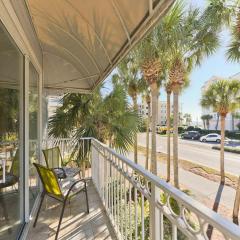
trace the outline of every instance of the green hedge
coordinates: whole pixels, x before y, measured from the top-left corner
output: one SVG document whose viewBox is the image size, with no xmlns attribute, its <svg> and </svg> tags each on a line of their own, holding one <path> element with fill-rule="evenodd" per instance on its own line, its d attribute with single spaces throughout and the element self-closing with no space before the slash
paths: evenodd
<svg viewBox="0 0 240 240">
<path fill-rule="evenodd" d="M 224 151 L 234 153 L 240 154 L 240 148 L 232 147 L 224 147 Z M 220 150 L 220 147 L 218 146 L 213 146 L 212 149 L 216 150 Z"/>
</svg>

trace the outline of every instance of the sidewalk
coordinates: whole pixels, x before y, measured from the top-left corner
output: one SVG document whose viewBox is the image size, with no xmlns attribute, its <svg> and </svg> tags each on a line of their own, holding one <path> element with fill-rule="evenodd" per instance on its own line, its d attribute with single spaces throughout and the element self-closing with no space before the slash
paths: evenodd
<svg viewBox="0 0 240 240">
<path fill-rule="evenodd" d="M 218 213 L 232 221 L 232 213 L 236 191 L 232 188 L 227 186 L 221 187 L 219 183 L 212 181 L 200 176 L 185 170 L 179 168 L 179 180 L 181 187 L 181 189 L 185 189 L 190 190 L 192 197 L 205 205 L 210 208 L 213 209 L 214 204 L 215 200 L 220 204 L 217 210 Z M 159 176 L 165 178 L 166 176 L 166 164 L 158 161 L 158 170 Z M 140 165 L 144 166 L 145 162 L 145 156 L 139 152 L 138 155 L 138 160 Z M 133 153 L 128 154 L 129 159 L 133 159 Z M 171 176 L 173 179 L 173 171 L 171 167 Z"/>
</svg>

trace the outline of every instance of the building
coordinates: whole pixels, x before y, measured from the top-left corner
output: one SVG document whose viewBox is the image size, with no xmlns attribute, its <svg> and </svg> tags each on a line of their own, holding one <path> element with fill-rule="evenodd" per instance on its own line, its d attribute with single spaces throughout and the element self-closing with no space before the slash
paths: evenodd
<svg viewBox="0 0 240 240">
<path fill-rule="evenodd" d="M 48 118 L 49 118 L 55 114 L 57 108 L 61 106 L 62 105 L 60 101 L 62 97 L 63 96 L 50 96 L 46 99 L 48 99 Z"/>
<path fill-rule="evenodd" d="M 202 115 L 211 115 L 212 117 L 212 118 L 209 122 L 209 129 L 212 130 L 216 130 L 214 129 L 220 130 L 220 119 L 217 113 L 215 112 L 210 108 L 211 109 L 206 108 L 202 108 Z M 232 113 L 228 113 L 226 117 L 225 129 L 231 131 L 235 130 L 237 129 L 237 125 L 240 121 L 240 119 L 235 119 Z M 222 77 L 214 76 L 209 79 L 209 80 L 205 82 L 201 89 L 202 93 L 213 83 Z M 240 72 L 238 73 L 233 75 L 228 78 L 229 80 L 232 79 L 236 79 L 240 81 Z M 240 109 L 236 111 L 235 114 L 240 114 Z"/>
<path fill-rule="evenodd" d="M 158 104 L 157 121 L 157 125 L 162 126 L 166 126 L 167 116 L 167 101 L 164 101 L 158 100 Z M 146 118 L 148 116 L 148 112 L 149 114 L 147 103 L 146 105 L 145 101 L 143 101 L 139 104 L 138 109 L 139 107 L 139 114 L 144 118 Z M 173 105 L 171 105 L 171 115 L 173 115 Z M 179 123 L 181 123 L 181 119 L 179 117 Z M 180 111 L 179 116 L 181 113 L 181 109 L 180 107 Z"/>
</svg>

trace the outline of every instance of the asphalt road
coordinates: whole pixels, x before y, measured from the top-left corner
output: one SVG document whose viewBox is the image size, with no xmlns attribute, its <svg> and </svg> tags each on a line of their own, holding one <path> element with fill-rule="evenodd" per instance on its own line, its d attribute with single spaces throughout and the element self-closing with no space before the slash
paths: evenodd
<svg viewBox="0 0 240 240">
<path fill-rule="evenodd" d="M 198 141 L 188 140 L 179 139 L 179 158 L 185 160 L 193 162 L 213 168 L 219 171 L 220 165 L 220 151 L 212 149 L 212 146 L 217 144 L 211 143 L 202 143 Z M 225 152 L 225 172 L 233 174 L 239 176 L 240 174 L 240 154 L 237 154 Z M 157 135 L 157 151 L 160 152 L 167 153 L 167 138 Z M 138 145 L 142 146 L 146 146 L 146 134 L 141 132 L 138 136 Z"/>
</svg>

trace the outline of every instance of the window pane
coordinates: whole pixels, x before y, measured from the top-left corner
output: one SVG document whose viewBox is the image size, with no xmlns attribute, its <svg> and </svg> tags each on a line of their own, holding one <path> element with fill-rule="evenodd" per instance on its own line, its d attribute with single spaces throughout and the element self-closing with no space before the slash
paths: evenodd
<svg viewBox="0 0 240 240">
<path fill-rule="evenodd" d="M 20 185 L 20 179 L 22 178 L 22 174 L 20 174 L 20 166 L 22 165 L 20 161 L 20 147 L 22 147 L 22 143 L 20 143 L 19 131 L 20 127 L 20 87 L 23 80 L 23 56 L 14 43 L 0 21 L 0 114 L 0 161 L 1 163 L 5 162 L 6 177 L 4 182 L 2 179 L 4 170 L 1 164 L 0 169 L 0 239 L 16 239 L 22 225 L 21 219 L 23 219 L 20 212 L 23 208 L 23 203 L 20 199 L 22 188 Z"/>
<path fill-rule="evenodd" d="M 37 72 L 32 64 L 33 63 L 30 63 L 29 68 L 29 192 L 30 210 L 30 212 L 33 206 L 33 205 L 38 193 L 37 176 L 35 167 L 33 166 L 33 162 L 38 162 L 38 100 L 39 102 L 38 93 L 39 77 Z"/>
</svg>

